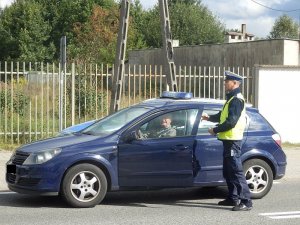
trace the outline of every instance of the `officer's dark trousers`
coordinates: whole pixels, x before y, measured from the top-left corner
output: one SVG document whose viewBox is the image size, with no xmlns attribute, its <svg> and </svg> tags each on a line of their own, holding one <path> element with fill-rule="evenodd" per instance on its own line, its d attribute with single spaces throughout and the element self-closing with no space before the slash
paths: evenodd
<svg viewBox="0 0 300 225">
<path fill-rule="evenodd" d="M 250 198 L 250 192 L 243 172 L 242 163 L 240 158 L 241 152 L 241 141 L 222 140 L 224 149 L 223 158 L 223 175 L 227 183 L 229 193 L 228 198 L 236 201 L 240 200 L 242 204 L 243 203 L 248 206 L 252 206 L 252 202 Z"/>
</svg>

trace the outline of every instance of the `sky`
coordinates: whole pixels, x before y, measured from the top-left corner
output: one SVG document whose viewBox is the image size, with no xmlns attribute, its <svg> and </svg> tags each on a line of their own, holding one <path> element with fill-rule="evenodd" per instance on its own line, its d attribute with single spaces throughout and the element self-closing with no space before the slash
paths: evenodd
<svg viewBox="0 0 300 225">
<path fill-rule="evenodd" d="M 298 23 L 300 19 L 300 0 L 233 0 L 202 0 L 202 3 L 210 9 L 220 20 L 225 25 L 227 29 L 237 29 L 241 30 L 241 24 L 246 24 L 247 32 L 253 34 L 258 37 L 263 38 L 268 36 L 274 24 L 275 20 L 283 14 L 280 10 L 290 11 L 298 9 L 297 11 L 285 13 L 290 16 Z M 145 9 L 150 8 L 158 2 L 158 0 L 140 0 L 142 4 Z M 273 8 L 274 10 L 269 9 L 262 6 L 254 2 L 257 2 L 270 8 Z M 172 26 L 172 20 L 171 23 Z"/>
<path fill-rule="evenodd" d="M 12 3 L 14 1 L 12 0 L 0 0 L 0 8 L 3 8 L 8 5 Z"/>
<path fill-rule="evenodd" d="M 210 9 L 220 20 L 225 25 L 227 29 L 237 29 L 241 30 L 241 24 L 246 24 L 247 28 L 247 32 L 253 34 L 258 37 L 263 38 L 268 36 L 274 24 L 275 20 L 283 14 L 285 13 L 281 11 L 286 11 L 297 10 L 293 12 L 286 12 L 286 14 L 290 16 L 298 23 L 300 23 L 300 0 L 202 0 L 202 3 Z M 145 9 L 152 8 L 159 0 L 139 0 Z M 10 4 L 14 0 L 0 0 L 0 7 L 2 8 Z M 273 10 L 264 7 L 256 3 L 259 3 L 273 9 Z M 172 26 L 172 20 L 171 23 Z"/>
</svg>

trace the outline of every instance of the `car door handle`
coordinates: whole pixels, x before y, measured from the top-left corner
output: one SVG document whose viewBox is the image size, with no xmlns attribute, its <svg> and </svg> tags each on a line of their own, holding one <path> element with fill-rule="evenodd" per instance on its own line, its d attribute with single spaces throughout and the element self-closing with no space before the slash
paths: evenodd
<svg viewBox="0 0 300 225">
<path fill-rule="evenodd" d="M 172 149 L 170 150 L 175 151 L 181 151 L 186 150 L 190 147 L 182 145 L 177 145 L 170 148 Z"/>
</svg>

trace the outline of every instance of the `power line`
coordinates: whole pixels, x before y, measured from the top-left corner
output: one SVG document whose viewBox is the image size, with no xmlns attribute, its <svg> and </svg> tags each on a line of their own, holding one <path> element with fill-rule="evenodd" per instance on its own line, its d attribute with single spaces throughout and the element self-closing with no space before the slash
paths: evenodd
<svg viewBox="0 0 300 225">
<path fill-rule="evenodd" d="M 291 12 L 300 11 L 300 7 L 299 9 L 289 10 L 285 10 L 272 8 L 262 4 L 263 3 L 260 3 L 254 0 L 249 0 L 265 8 L 275 11 L 284 12 L 288 12 L 286 13 Z"/>
</svg>

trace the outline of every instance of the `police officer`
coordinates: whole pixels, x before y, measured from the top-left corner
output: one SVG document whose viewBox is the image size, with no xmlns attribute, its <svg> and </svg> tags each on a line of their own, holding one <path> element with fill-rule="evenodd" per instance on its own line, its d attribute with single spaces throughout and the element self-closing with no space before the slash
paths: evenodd
<svg viewBox="0 0 300 225">
<path fill-rule="evenodd" d="M 233 206 L 232 211 L 247 211 L 252 209 L 252 202 L 250 196 L 250 192 L 243 171 L 241 159 L 241 144 L 246 123 L 245 108 L 245 101 L 242 95 L 239 87 L 243 78 L 239 75 L 225 70 L 225 81 L 226 101 L 221 112 L 215 115 L 208 116 L 203 114 L 202 119 L 220 123 L 217 127 L 208 130 L 211 135 L 217 135 L 218 139 L 223 142 L 223 175 L 226 181 L 228 188 L 228 197 L 224 200 L 219 202 L 218 205 Z"/>
</svg>

